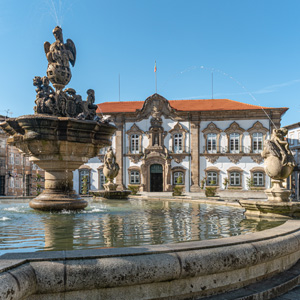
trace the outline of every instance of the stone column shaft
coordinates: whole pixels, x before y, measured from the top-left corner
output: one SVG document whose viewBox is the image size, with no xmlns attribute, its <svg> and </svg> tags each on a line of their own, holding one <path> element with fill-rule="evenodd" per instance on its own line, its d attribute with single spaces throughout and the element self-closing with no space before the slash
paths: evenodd
<svg viewBox="0 0 300 300">
<path fill-rule="evenodd" d="M 190 191 L 193 192 L 198 192 L 200 191 L 199 180 L 200 173 L 199 166 L 199 138 L 199 121 L 192 121 L 191 124 L 191 175 L 192 183 Z"/>
<path fill-rule="evenodd" d="M 124 124 L 120 122 L 116 124 L 117 128 L 118 128 L 115 134 L 115 139 L 116 147 L 115 152 L 116 158 L 116 162 L 119 164 L 120 170 L 116 178 L 116 184 L 118 185 L 117 190 L 124 190 L 125 188 L 123 184 L 123 171 L 124 173 L 123 166 L 123 128 Z"/>
</svg>

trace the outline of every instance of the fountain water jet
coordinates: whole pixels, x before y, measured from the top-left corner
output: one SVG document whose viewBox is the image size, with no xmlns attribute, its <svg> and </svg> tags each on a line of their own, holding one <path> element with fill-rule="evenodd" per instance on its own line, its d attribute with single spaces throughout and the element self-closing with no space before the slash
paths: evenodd
<svg viewBox="0 0 300 300">
<path fill-rule="evenodd" d="M 96 115 L 95 95 L 92 89 L 87 90 L 87 100 L 83 101 L 81 96 L 76 94 L 75 90 L 71 88 L 64 89 L 71 79 L 70 63 L 74 66 L 76 59 L 76 49 L 73 41 L 69 39 L 64 43 L 61 27 L 56 26 L 53 31 L 56 41 L 52 44 L 45 42 L 44 47 L 48 63 L 47 76 L 42 77 L 36 76 L 33 81 L 37 93 L 34 107 L 35 115 L 29 115 L 8 119 L 0 125 L 10 136 L 7 141 L 10 145 L 15 146 L 28 155 L 32 161 L 45 171 L 45 190 L 36 198 L 30 202 L 30 207 L 41 210 L 61 210 L 66 209 L 71 210 L 84 209 L 88 204 L 78 196 L 73 189 L 73 171 L 98 154 L 100 149 L 111 145 L 111 138 L 117 128 Z M 49 85 L 49 81 L 54 85 L 56 91 Z"/>
</svg>

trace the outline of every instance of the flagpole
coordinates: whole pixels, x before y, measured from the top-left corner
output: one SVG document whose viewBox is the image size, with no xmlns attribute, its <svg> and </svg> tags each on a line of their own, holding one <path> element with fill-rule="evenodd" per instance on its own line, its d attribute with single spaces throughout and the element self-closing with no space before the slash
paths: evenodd
<svg viewBox="0 0 300 300">
<path fill-rule="evenodd" d="M 154 74 L 155 72 L 155 93 L 157 93 L 157 73 L 156 75 L 157 71 L 156 62 L 155 60 Z"/>
<path fill-rule="evenodd" d="M 119 75 L 119 103 L 121 101 L 120 98 L 120 72 Z"/>
</svg>

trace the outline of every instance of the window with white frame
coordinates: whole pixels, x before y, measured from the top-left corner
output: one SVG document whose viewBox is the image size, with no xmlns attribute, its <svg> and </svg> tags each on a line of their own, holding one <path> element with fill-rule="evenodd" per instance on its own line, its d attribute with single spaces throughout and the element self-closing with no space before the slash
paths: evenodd
<svg viewBox="0 0 300 300">
<path fill-rule="evenodd" d="M 184 173 L 180 171 L 177 171 L 173 173 L 173 184 L 176 185 L 180 185 L 184 184 Z"/>
<path fill-rule="evenodd" d="M 138 171 L 131 171 L 130 174 L 130 184 L 139 184 L 140 182 L 140 172 Z"/>
<path fill-rule="evenodd" d="M 290 140 L 290 145 L 293 145 L 294 143 L 294 135 L 292 132 L 290 135 L 289 142 Z"/>
<path fill-rule="evenodd" d="M 230 182 L 229 180 L 230 186 L 241 186 L 241 174 L 238 172 L 231 172 L 230 175 Z"/>
<path fill-rule="evenodd" d="M 104 186 L 106 179 L 104 173 L 103 175 L 103 170 L 102 168 L 98 170 L 99 178 L 99 190 L 104 190 Z"/>
<path fill-rule="evenodd" d="M 233 153 L 239 153 L 239 141 L 240 135 L 237 133 L 231 133 L 230 136 L 230 152 Z"/>
<path fill-rule="evenodd" d="M 88 193 L 90 188 L 90 171 L 87 169 L 83 169 L 79 170 L 79 190 L 80 194 Z"/>
<path fill-rule="evenodd" d="M 131 135 L 131 145 L 130 152 L 133 153 L 139 153 L 139 135 L 135 134 Z"/>
<path fill-rule="evenodd" d="M 255 132 L 257 133 L 253 133 L 252 138 L 252 148 L 254 153 L 258 153 L 262 152 L 263 148 L 263 133 Z"/>
<path fill-rule="evenodd" d="M 254 172 L 252 176 L 253 180 L 253 185 L 256 187 L 263 187 L 264 185 L 264 173 L 262 172 Z"/>
<path fill-rule="evenodd" d="M 178 133 L 179 134 L 174 134 L 173 138 L 174 144 L 174 153 L 182 153 L 183 149 L 183 143 L 182 145 L 183 139 L 182 134 Z"/>
<path fill-rule="evenodd" d="M 208 153 L 216 153 L 217 149 L 217 135 L 214 133 L 211 133 L 207 134 L 207 149 Z"/>
<path fill-rule="evenodd" d="M 218 185 L 218 173 L 216 172 L 209 171 L 211 172 L 207 172 L 206 177 L 207 175 L 206 185 L 209 186 L 213 186 Z"/>
</svg>

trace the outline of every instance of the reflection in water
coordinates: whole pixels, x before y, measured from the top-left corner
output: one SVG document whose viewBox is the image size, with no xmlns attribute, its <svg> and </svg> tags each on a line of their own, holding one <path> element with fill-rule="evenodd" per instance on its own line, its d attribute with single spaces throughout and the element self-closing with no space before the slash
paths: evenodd
<svg viewBox="0 0 300 300">
<path fill-rule="evenodd" d="M 7 252 L 22 252 L 29 251 L 86 249 L 106 247 L 124 247 L 151 244 L 158 244 L 211 239 L 245 234 L 270 228 L 280 225 L 283 221 L 272 221 L 249 219 L 245 219 L 242 209 L 225 206 L 210 205 L 195 203 L 184 203 L 168 201 L 156 201 L 134 200 L 121 201 L 108 200 L 101 202 L 91 202 L 87 209 L 78 213 L 66 211 L 58 213 L 37 212 L 29 208 L 27 203 L 0 203 L 0 255 Z"/>
</svg>

